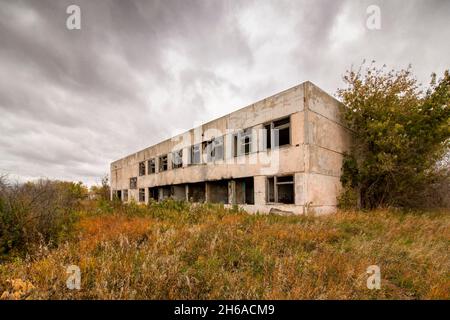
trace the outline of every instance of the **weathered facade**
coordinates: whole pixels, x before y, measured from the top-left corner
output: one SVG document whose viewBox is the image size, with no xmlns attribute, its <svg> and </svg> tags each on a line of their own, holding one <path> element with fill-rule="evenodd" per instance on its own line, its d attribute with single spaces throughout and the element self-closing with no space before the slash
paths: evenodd
<svg viewBox="0 0 450 320">
<path fill-rule="evenodd" d="M 343 152 L 349 148 L 350 136 L 348 129 L 343 126 L 339 110 L 339 102 L 310 82 L 306 82 L 210 122 L 170 139 L 111 163 L 111 193 L 124 201 L 148 202 L 151 198 L 157 201 L 170 197 L 182 201 L 222 203 L 228 205 L 238 205 L 250 212 L 289 212 L 299 214 L 307 212 L 326 213 L 336 211 L 337 197 L 341 189 L 340 176 Z"/>
</svg>

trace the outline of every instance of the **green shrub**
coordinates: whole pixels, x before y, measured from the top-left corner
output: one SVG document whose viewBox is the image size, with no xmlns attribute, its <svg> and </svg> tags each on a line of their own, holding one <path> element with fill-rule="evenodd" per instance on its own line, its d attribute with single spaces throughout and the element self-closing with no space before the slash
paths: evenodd
<svg viewBox="0 0 450 320">
<path fill-rule="evenodd" d="M 10 184 L 3 177 L 0 181 L 0 259 L 15 253 L 20 254 L 29 252 L 39 245 L 52 246 L 69 237 L 71 233 L 73 224 L 78 218 L 77 210 L 80 200 L 86 196 L 86 189 L 79 183 L 44 180 L 22 184 Z"/>
<path fill-rule="evenodd" d="M 341 198 L 341 206 L 351 205 L 355 200 L 355 194 L 359 194 L 360 206 L 364 208 L 389 207 L 424 207 L 443 206 L 448 196 L 450 172 L 448 164 L 450 149 L 450 74 L 448 69 L 438 81 L 435 74 L 432 75 L 431 83 L 425 92 L 421 91 L 416 79 L 410 69 L 397 71 L 371 66 L 365 68 L 361 67 L 358 71 L 348 70 L 344 77 L 347 88 L 338 90 L 338 96 L 342 99 L 344 120 L 353 133 L 353 142 L 350 154 L 345 155 L 343 164 L 342 181 L 345 191 Z"/>
</svg>

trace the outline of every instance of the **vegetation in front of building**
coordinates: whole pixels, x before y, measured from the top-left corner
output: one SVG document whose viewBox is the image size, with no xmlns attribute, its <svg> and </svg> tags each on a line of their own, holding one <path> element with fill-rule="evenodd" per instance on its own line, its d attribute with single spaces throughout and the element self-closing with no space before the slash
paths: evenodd
<svg viewBox="0 0 450 320">
<path fill-rule="evenodd" d="M 170 200 L 143 205 L 132 202 L 128 204 L 100 199 L 79 201 L 77 210 L 71 211 L 64 230 L 65 237 L 58 237 L 59 231 L 50 236 L 50 243 L 39 237 L 27 237 L 28 247 L 9 248 L 9 253 L 0 265 L 0 296 L 4 299 L 386 299 L 449 299 L 450 258 L 449 254 L 450 216 L 446 210 L 419 213 L 390 210 L 378 210 L 367 212 L 343 212 L 323 217 L 303 216 L 254 215 L 212 204 L 192 204 Z M 368 290 L 366 268 L 376 264 L 381 270 L 381 290 Z M 71 265 L 79 266 L 81 273 L 80 290 L 67 288 L 67 268 Z M 49 219 L 48 230 L 59 230 L 59 219 Z"/>
</svg>

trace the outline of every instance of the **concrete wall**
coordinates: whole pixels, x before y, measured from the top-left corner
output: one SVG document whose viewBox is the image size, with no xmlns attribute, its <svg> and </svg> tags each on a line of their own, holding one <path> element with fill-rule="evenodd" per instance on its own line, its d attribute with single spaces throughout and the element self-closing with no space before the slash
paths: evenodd
<svg viewBox="0 0 450 320">
<path fill-rule="evenodd" d="M 349 132 L 342 124 L 339 111 L 339 102 L 311 83 L 306 82 L 188 131 L 178 136 L 155 145 L 111 163 L 111 190 L 122 190 L 129 189 L 129 179 L 137 176 L 137 189 L 129 190 L 128 199 L 138 201 L 138 188 L 146 188 L 146 199 L 148 199 L 148 187 L 174 185 L 208 181 L 229 180 L 246 177 L 254 177 L 254 205 L 243 205 L 250 212 L 267 212 L 273 209 L 288 211 L 295 213 L 305 213 L 309 208 L 319 213 L 335 211 L 336 197 L 340 190 L 339 179 L 343 152 L 349 148 Z M 295 179 L 295 204 L 266 204 L 266 176 L 292 174 Z M 224 135 L 225 158 L 212 163 L 192 165 L 188 164 L 190 145 Z M 290 145 L 267 151 L 263 149 L 263 138 L 259 131 L 266 122 L 290 116 Z M 171 164 L 171 151 L 183 149 L 183 167 L 154 174 L 139 175 L 138 169 L 139 163 L 164 154 L 169 154 L 168 159 Z M 252 135 L 253 141 L 250 154 L 234 158 L 231 153 L 232 133 L 247 128 L 255 129 Z M 224 198 L 227 189 L 221 185 L 211 183 L 206 185 L 206 201 L 215 202 Z M 176 199 L 181 197 L 182 191 L 178 186 Z M 230 197 L 230 186 L 227 195 Z M 189 193 L 187 188 L 184 195 Z M 227 200 L 232 204 L 232 199 Z"/>
</svg>

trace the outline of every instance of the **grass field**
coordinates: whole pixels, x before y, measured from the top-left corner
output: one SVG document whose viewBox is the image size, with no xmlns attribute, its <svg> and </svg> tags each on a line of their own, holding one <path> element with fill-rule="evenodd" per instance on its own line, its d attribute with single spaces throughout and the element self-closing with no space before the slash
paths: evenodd
<svg viewBox="0 0 450 320">
<path fill-rule="evenodd" d="M 42 246 L 27 257 L 17 257 L 0 265 L 0 295 L 6 299 L 244 299 L 450 299 L 450 215 L 448 211 L 421 213 L 406 213 L 383 210 L 368 212 L 345 212 L 323 217 L 299 216 L 251 215 L 211 205 L 196 206 L 173 202 L 141 207 L 136 205 L 107 207 L 90 204 L 80 212 L 71 239 L 53 248 Z M 81 271 L 81 290 L 70 290 L 66 288 L 67 265 L 78 265 Z M 366 285 L 367 277 L 366 270 L 369 265 L 378 265 L 381 269 L 381 290 L 369 290 Z"/>
</svg>

